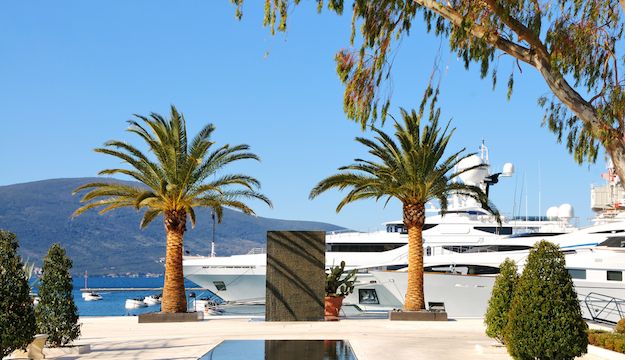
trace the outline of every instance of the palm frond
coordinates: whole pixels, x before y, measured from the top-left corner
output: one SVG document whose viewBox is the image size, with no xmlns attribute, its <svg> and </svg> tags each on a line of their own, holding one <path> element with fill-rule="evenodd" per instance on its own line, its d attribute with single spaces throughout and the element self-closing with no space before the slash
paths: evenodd
<svg viewBox="0 0 625 360">
<path fill-rule="evenodd" d="M 144 214 L 142 219 L 140 223 L 140 228 L 142 229 L 146 227 L 159 215 L 163 212 L 159 210 L 147 210 Z"/>
<path fill-rule="evenodd" d="M 231 207 L 253 215 L 253 210 L 243 202 L 249 200 L 259 200 L 271 207 L 272 203 L 267 197 L 255 190 L 260 189 L 260 183 L 256 178 L 242 174 L 220 174 L 225 166 L 237 161 L 249 159 L 259 161 L 259 157 L 251 152 L 248 145 L 224 145 L 210 152 L 213 142 L 209 139 L 215 128 L 213 124 L 206 124 L 189 142 L 184 115 L 172 105 L 167 118 L 155 113 L 145 116 L 135 114 L 133 119 L 128 121 L 127 131 L 139 137 L 147 145 L 149 152 L 144 153 L 137 147 L 125 142 L 114 140 L 109 141 L 95 151 L 120 159 L 129 167 L 125 168 L 104 169 L 99 174 L 104 175 L 120 174 L 133 178 L 147 187 L 134 186 L 113 181 L 109 182 L 96 182 L 83 185 L 74 190 L 74 194 L 88 190 L 81 200 L 84 204 L 74 212 L 73 216 L 77 216 L 91 209 L 100 208 L 100 213 L 123 207 L 146 208 L 140 226 L 144 228 L 163 212 L 167 216 L 172 213 L 186 214 L 194 226 L 196 221 L 195 206 L 211 207 L 220 220 L 223 215 L 223 207 Z M 215 177 L 212 181 L 204 182 L 209 177 Z M 150 152 L 155 159 L 148 157 Z"/>
<path fill-rule="evenodd" d="M 337 212 L 350 203 L 364 199 L 385 199 L 385 206 L 393 197 L 405 204 L 422 205 L 433 199 L 438 199 L 446 210 L 447 202 L 446 197 L 453 191 L 459 191 L 480 202 L 488 210 L 493 209 L 480 187 L 459 187 L 463 184 L 455 184 L 450 181 L 459 175 L 476 167 L 461 171 L 454 171 L 457 164 L 471 154 L 464 155 L 464 149 L 445 156 L 447 147 L 455 130 L 448 122 L 444 127 L 439 126 L 440 109 L 436 107 L 439 91 L 428 87 L 418 110 L 400 109 L 402 121 L 394 120 L 394 135 L 388 134 L 381 130 L 372 126 L 372 138 L 357 137 L 356 141 L 364 146 L 373 159 L 358 158 L 350 165 L 339 167 L 337 174 L 327 177 L 314 186 L 309 195 L 312 199 L 331 189 L 350 190 L 337 206 Z M 426 118 L 425 112 L 426 106 L 429 110 Z"/>
</svg>

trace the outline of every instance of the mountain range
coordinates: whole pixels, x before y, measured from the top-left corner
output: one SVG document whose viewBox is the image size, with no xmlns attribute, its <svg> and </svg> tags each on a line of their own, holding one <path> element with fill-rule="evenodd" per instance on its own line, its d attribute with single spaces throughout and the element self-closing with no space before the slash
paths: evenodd
<svg viewBox="0 0 625 360">
<path fill-rule="evenodd" d="M 164 273 L 162 259 L 165 255 L 165 234 L 162 222 L 157 219 L 142 231 L 139 226 L 142 213 L 132 209 L 119 209 L 100 215 L 94 209 L 74 218 L 70 216 L 80 205 L 80 195 L 73 196 L 72 191 L 82 184 L 104 180 L 100 178 L 69 178 L 65 179 L 54 179 L 4 186 L 0 186 L 0 228 L 17 234 L 21 256 L 40 265 L 51 244 L 57 242 L 63 246 L 73 261 L 73 274 L 79 274 L 87 271 L 91 274 Z M 267 230 L 313 230 L 330 231 L 344 229 L 331 224 L 316 222 L 284 220 L 250 216 L 234 210 L 224 209 L 223 221 L 215 226 L 216 253 L 220 256 L 245 253 L 254 248 L 265 247 Z M 196 229 L 189 226 L 184 239 L 185 253 L 208 255 L 210 251 L 213 224 L 210 209 L 200 209 L 196 211 L 198 222 Z"/>
</svg>

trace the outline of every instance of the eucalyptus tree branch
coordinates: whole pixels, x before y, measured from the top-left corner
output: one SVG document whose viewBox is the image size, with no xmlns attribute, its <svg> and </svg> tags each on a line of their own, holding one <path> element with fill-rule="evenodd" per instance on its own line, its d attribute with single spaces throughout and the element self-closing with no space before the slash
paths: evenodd
<svg viewBox="0 0 625 360">
<path fill-rule="evenodd" d="M 503 37 L 491 32 L 489 32 L 482 26 L 478 25 L 474 25 L 469 29 L 467 29 L 472 35 L 478 38 L 482 38 L 499 49 L 520 60 L 530 64 L 532 60 L 531 58 L 530 49 L 515 43 Z M 449 21 L 454 25 L 459 27 L 462 26 L 463 16 L 450 6 L 446 6 L 435 0 L 413 0 L 418 4 L 431 10 Z"/>
<path fill-rule="evenodd" d="M 524 25 L 516 19 L 500 15 L 505 24 L 523 40 L 530 44 L 531 50 L 488 31 L 479 25 L 473 25 L 468 31 L 474 36 L 483 39 L 500 50 L 536 68 L 541 74 L 556 97 L 571 110 L 584 122 L 599 130 L 600 124 L 595 108 L 587 101 L 570 85 L 558 71 L 551 66 L 550 57 L 546 47 L 539 38 L 535 35 Z M 455 26 L 462 26 L 463 16 L 450 6 L 446 6 L 435 0 L 413 0 L 418 4 L 433 11 L 450 22 Z M 495 0 L 485 0 L 489 7 L 499 15 L 503 12 Z M 625 0 L 620 0 L 621 4 L 625 4 Z"/>
</svg>

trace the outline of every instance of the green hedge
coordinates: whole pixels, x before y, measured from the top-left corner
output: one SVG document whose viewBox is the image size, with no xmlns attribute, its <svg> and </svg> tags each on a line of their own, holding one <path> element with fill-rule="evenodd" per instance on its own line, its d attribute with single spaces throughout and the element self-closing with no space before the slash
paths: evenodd
<svg viewBox="0 0 625 360">
<path fill-rule="evenodd" d="M 589 344 L 593 345 L 617 352 L 625 354 L 625 334 L 621 334 L 609 332 L 602 330 L 588 330 L 588 338 Z"/>
</svg>

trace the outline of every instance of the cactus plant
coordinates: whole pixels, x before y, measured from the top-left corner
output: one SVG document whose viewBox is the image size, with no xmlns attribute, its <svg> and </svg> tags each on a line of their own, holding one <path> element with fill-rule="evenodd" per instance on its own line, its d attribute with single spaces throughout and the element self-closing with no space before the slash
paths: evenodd
<svg viewBox="0 0 625 360">
<path fill-rule="evenodd" d="M 349 272 L 344 276 L 343 275 L 345 271 L 345 262 L 341 261 L 340 265 L 331 267 L 326 277 L 325 288 L 325 292 L 326 296 L 335 297 L 343 297 L 352 293 L 354 289 L 354 284 L 356 276 L 356 269 Z"/>
</svg>

